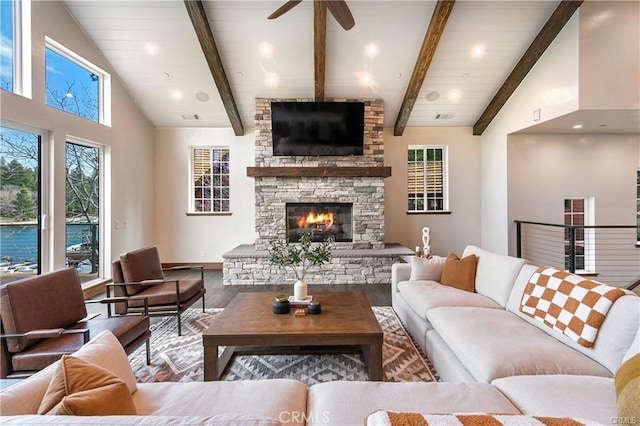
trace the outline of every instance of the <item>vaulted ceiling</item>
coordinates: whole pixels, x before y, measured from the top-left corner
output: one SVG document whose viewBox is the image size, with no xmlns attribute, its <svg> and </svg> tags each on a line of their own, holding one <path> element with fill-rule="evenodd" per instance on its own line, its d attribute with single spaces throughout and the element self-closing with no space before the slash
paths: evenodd
<svg viewBox="0 0 640 426">
<path fill-rule="evenodd" d="M 114 69 L 144 113 L 157 127 L 232 127 L 238 136 L 254 124 L 254 98 L 383 99 L 385 104 L 385 127 L 393 127 L 395 135 L 401 134 L 406 126 L 474 126 L 474 133 L 480 134 L 517 85 L 581 2 L 502 0 L 415 1 L 347 0 L 356 25 L 346 32 L 319 1 L 306 0 L 276 19 L 267 19 L 284 1 L 207 0 L 201 1 L 106 1 L 74 0 L 64 2 L 71 13 Z"/>
</svg>

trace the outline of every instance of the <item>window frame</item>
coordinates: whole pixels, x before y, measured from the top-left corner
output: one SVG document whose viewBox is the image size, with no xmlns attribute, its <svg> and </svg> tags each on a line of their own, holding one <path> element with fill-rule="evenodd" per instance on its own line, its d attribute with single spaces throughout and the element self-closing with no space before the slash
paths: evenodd
<svg viewBox="0 0 640 426">
<path fill-rule="evenodd" d="M 432 144 L 422 144 L 418 145 L 407 145 L 407 157 L 405 157 L 407 168 L 406 184 L 407 194 L 406 199 L 409 203 L 409 163 L 408 156 L 409 150 L 423 150 L 424 152 L 423 161 L 422 159 L 424 173 L 423 178 L 423 186 L 424 194 L 427 194 L 426 181 L 428 175 L 427 170 L 427 160 L 428 162 L 426 151 L 429 149 L 440 149 L 442 158 L 441 160 L 442 166 L 442 198 L 443 202 L 442 209 L 432 210 L 425 209 L 417 210 L 410 210 L 407 204 L 407 214 L 451 214 L 450 208 L 449 191 L 449 164 L 448 145 Z M 423 206 L 427 207 L 426 201 Z"/>
<path fill-rule="evenodd" d="M 45 51 L 48 49 L 69 61 L 98 76 L 98 119 L 97 123 L 102 124 L 107 126 L 111 126 L 111 75 L 107 72 L 73 51 L 49 37 L 45 35 Z M 45 98 L 45 104 L 50 107 L 54 108 L 47 103 Z M 69 113 L 77 117 L 82 118 L 76 114 Z M 87 119 L 88 121 L 95 122 L 95 121 Z M 45 83 L 46 81 L 46 71 L 45 73 Z"/>
<path fill-rule="evenodd" d="M 110 202 L 107 198 L 110 193 L 110 184 L 109 180 L 110 176 L 107 171 L 109 150 L 107 146 L 90 140 L 69 135 L 65 137 L 65 170 L 66 168 L 66 148 L 69 143 L 86 147 L 98 149 L 99 153 L 99 177 L 100 181 L 99 188 L 99 220 L 98 231 L 99 235 L 98 248 L 98 268 L 97 277 L 82 283 L 83 288 L 89 286 L 93 283 L 103 281 L 107 277 L 107 266 L 110 262 L 109 254 L 110 252 L 110 227 L 106 225 L 110 223 L 110 217 L 108 213 Z M 66 250 L 66 222 L 65 224 L 65 252 Z M 65 208 L 65 219 L 66 217 L 66 206 Z"/>
<path fill-rule="evenodd" d="M 31 0 L 10 0 L 12 5 L 12 77 L 12 91 L 1 89 L 5 92 L 23 96 L 28 98 L 32 98 L 32 90 L 31 73 L 32 69 L 31 22 Z"/>
<path fill-rule="evenodd" d="M 583 247 L 583 268 L 579 269 L 574 264 L 575 269 L 575 273 L 582 274 L 595 273 L 596 269 L 595 260 L 595 229 L 589 226 L 593 226 L 595 222 L 594 197 L 574 196 L 567 196 L 562 200 L 565 202 L 571 200 L 583 200 L 583 227 L 583 239 L 580 240 Z M 566 258 L 568 254 L 565 250 L 564 254 L 566 267 Z M 569 240 L 565 239 L 564 238 L 565 247 Z M 567 212 L 563 210 L 563 215 L 566 216 Z M 578 246 L 578 239 L 576 239 L 576 246 Z"/>
<path fill-rule="evenodd" d="M 189 162 L 188 173 L 189 191 L 187 211 L 186 216 L 227 216 L 232 215 L 231 182 L 232 178 L 231 171 L 231 163 L 230 158 L 231 150 L 229 146 L 225 145 L 208 145 L 204 146 L 189 146 Z M 195 192 L 196 188 L 195 183 L 195 150 L 227 150 L 229 157 L 229 172 L 228 170 L 229 181 L 226 187 L 229 191 L 229 203 L 228 210 L 224 211 L 196 211 L 195 206 Z"/>
<path fill-rule="evenodd" d="M 54 250 L 53 243 L 53 239 L 54 225 L 52 220 L 53 204 L 53 198 L 51 194 L 52 188 L 51 163 L 50 165 L 51 157 L 50 151 L 52 144 L 51 133 L 44 130 L 0 118 L 0 126 L 19 131 L 36 135 L 39 137 L 39 180 L 40 182 L 38 190 L 38 249 L 39 267 L 38 274 L 49 272 L 55 269 L 54 266 L 53 254 Z"/>
</svg>

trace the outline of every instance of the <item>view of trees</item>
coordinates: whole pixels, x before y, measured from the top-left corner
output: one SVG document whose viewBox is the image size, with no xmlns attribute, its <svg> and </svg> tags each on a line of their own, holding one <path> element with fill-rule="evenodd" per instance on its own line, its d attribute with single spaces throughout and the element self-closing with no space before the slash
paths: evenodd
<svg viewBox="0 0 640 426">
<path fill-rule="evenodd" d="M 39 177 L 38 159 L 39 155 L 39 136 L 3 127 L 0 131 L 0 213 L 3 222 L 16 222 L 35 221 L 37 217 L 38 183 Z"/>
</svg>

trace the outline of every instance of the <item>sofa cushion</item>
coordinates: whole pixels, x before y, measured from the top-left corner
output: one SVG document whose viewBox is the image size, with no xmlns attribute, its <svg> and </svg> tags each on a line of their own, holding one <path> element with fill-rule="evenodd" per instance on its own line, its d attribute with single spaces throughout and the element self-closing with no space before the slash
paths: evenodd
<svg viewBox="0 0 640 426">
<path fill-rule="evenodd" d="M 307 402 L 307 386 L 299 381 L 284 379 L 265 380 L 221 381 L 173 383 L 166 382 L 150 383 L 138 383 L 138 391 L 132 396 L 139 415 L 177 415 L 208 416 L 229 413 L 268 417 L 289 425 L 303 425 Z"/>
<path fill-rule="evenodd" d="M 475 254 L 478 258 L 475 281 L 475 290 L 479 293 L 491 298 L 504 307 L 506 304 L 516 279 L 522 267 L 525 263 L 524 259 L 501 255 L 471 245 L 466 247 L 463 253 L 463 257 Z"/>
<path fill-rule="evenodd" d="M 17 281 L 0 286 L 0 297 L 2 325 L 5 333 L 22 333 L 33 330 L 63 328 L 67 328 L 83 318 L 87 315 L 80 281 L 76 268 L 68 268 Z M 13 353 L 22 351 L 42 341 L 41 339 L 30 339 L 12 338 L 6 340 L 8 350 Z"/>
<path fill-rule="evenodd" d="M 57 369 L 38 410 L 38 414 L 65 415 L 135 415 L 136 413 L 132 398 L 126 383 L 107 370 L 89 362 L 70 356 L 65 355 L 61 358 Z"/>
<path fill-rule="evenodd" d="M 497 378 L 519 375 L 548 374 L 577 374 L 612 377 L 612 373 L 598 363 L 581 354 L 535 327 L 532 327 L 506 310 L 469 307 L 441 307 L 432 309 L 427 312 L 427 318 L 444 342 L 474 377 L 477 381 L 490 382 Z"/>
<path fill-rule="evenodd" d="M 568 336 L 581 345 L 588 348 L 592 347 L 600 327 L 613 303 L 620 297 L 625 294 L 624 290 L 584 278 L 578 275 L 548 267 L 540 267 L 534 273 L 525 287 L 520 307 L 520 311 L 551 328 L 559 331 Z"/>
<path fill-rule="evenodd" d="M 474 292 L 475 288 L 475 277 L 476 273 L 477 257 L 473 255 L 466 256 L 461 259 L 453 253 L 449 253 L 445 261 L 442 274 L 441 283 L 458 289 L 470 292 Z"/>
<path fill-rule="evenodd" d="M 535 271 L 536 267 L 529 265 L 525 265 L 510 296 L 507 309 L 528 323 L 553 337 L 568 346 L 590 357 L 606 367 L 612 375 L 616 371 L 629 348 L 640 326 L 640 297 L 634 294 L 628 294 L 617 299 L 615 303 L 610 308 L 604 321 L 600 327 L 596 341 L 592 348 L 585 348 L 561 332 L 551 329 L 540 322 L 520 312 L 518 307 L 521 299 L 523 290 L 528 281 L 528 272 Z"/>
<path fill-rule="evenodd" d="M 428 258 L 413 256 L 411 259 L 411 269 L 410 280 L 427 280 L 440 281 L 445 261 L 445 259 L 439 256 L 435 256 Z"/>
<path fill-rule="evenodd" d="M 591 420 L 600 424 L 611 424 L 611 419 L 616 418 L 615 405 L 615 395 L 613 383 L 613 379 L 601 377 L 576 375 L 526 375 L 497 379 L 491 382 L 499 390 L 521 411 L 525 414 L 565 417 L 578 417 Z"/>
<path fill-rule="evenodd" d="M 426 320 L 428 311 L 434 308 L 444 306 L 471 306 L 501 309 L 500 305 L 491 299 L 479 294 L 461 290 L 432 281 L 403 281 L 398 284 L 398 289 L 403 298 L 410 307 L 422 318 Z"/>
<path fill-rule="evenodd" d="M 512 414 L 519 414 L 519 412 L 508 399 L 495 388 L 488 384 L 482 383 L 405 382 L 401 383 L 384 382 L 355 382 L 335 381 L 316 384 L 310 387 L 307 416 L 309 425 L 336 425 L 347 426 L 354 425 L 361 426 L 368 415 L 377 410 L 409 411 L 427 413 L 462 413 L 485 412 Z"/>
<path fill-rule="evenodd" d="M 71 416 L 39 416 L 35 415 L 17 416 L 4 416 L 0 418 L 0 424 L 13 425 L 43 425 L 47 424 L 70 425 L 106 425 L 110 426 L 117 425 L 121 426 L 130 425 L 146 425 L 153 426 L 166 425 L 177 426 L 181 425 L 200 426 L 278 426 L 283 424 L 276 419 L 261 416 L 247 415 L 239 415 L 231 413 L 199 417 L 201 416 L 82 416 L 75 417 Z"/>
<path fill-rule="evenodd" d="M 617 402 L 616 401 L 618 417 L 627 418 L 640 418 L 640 353 L 635 355 L 623 363 L 615 374 L 614 379 Z"/>
</svg>

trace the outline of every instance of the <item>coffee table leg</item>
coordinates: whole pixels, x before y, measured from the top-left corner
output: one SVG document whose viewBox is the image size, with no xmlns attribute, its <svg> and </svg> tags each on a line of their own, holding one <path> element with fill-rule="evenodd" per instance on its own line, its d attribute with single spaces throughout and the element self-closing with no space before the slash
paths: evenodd
<svg viewBox="0 0 640 426">
<path fill-rule="evenodd" d="M 204 349 L 204 381 L 214 381 L 219 379 L 218 370 L 218 346 L 205 346 Z"/>
<path fill-rule="evenodd" d="M 370 381 L 383 381 L 382 353 L 382 344 L 373 344 L 369 345 L 362 345 L 363 356 L 368 372 L 368 376 Z"/>
</svg>

